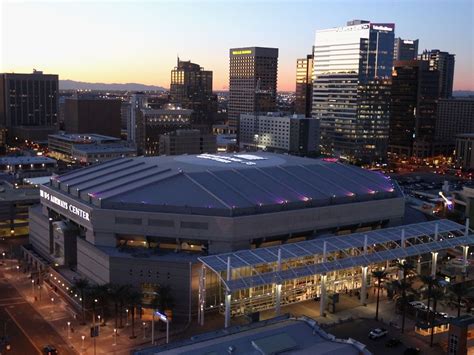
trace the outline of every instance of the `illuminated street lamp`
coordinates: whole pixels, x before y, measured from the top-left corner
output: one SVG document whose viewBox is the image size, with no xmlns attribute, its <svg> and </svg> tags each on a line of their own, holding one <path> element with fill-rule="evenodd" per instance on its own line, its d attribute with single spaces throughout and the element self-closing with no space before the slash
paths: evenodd
<svg viewBox="0 0 474 355">
<path fill-rule="evenodd" d="M 117 344 L 117 330 L 118 329 L 114 328 L 114 341 L 113 346 L 116 346 Z"/>
<path fill-rule="evenodd" d="M 83 335 L 81 336 L 82 342 L 81 349 L 84 349 L 84 345 L 85 335 Z"/>
<path fill-rule="evenodd" d="M 70 327 L 71 323 L 69 320 L 67 323 L 67 335 L 68 339 L 72 338 L 70 336 Z"/>
<path fill-rule="evenodd" d="M 129 310 L 127 307 L 126 312 L 126 326 L 130 325 L 129 324 Z"/>
<path fill-rule="evenodd" d="M 34 290 L 34 280 L 31 280 L 32 286 L 32 294 L 34 298 L 34 293 L 35 295 Z"/>
</svg>

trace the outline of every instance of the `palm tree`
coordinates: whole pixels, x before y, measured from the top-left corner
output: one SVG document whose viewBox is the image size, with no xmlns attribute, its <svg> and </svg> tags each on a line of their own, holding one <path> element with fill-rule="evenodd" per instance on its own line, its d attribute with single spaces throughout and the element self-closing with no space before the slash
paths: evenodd
<svg viewBox="0 0 474 355">
<path fill-rule="evenodd" d="M 402 263 L 398 263 L 397 266 L 398 269 L 403 272 L 403 276 L 402 280 L 399 280 L 399 284 L 398 286 L 402 293 L 402 323 L 401 332 L 404 333 L 406 314 L 406 308 L 407 298 L 406 291 L 410 289 L 411 288 L 411 284 L 412 283 L 407 280 L 408 273 L 409 274 L 413 273 L 414 266 L 410 263 L 406 262 Z"/>
<path fill-rule="evenodd" d="M 141 292 L 134 289 L 130 289 L 126 296 L 126 303 L 128 307 L 129 307 L 131 311 L 132 329 L 132 334 L 130 338 L 136 338 L 135 331 L 135 310 L 137 306 L 141 305 L 143 296 Z"/>
<path fill-rule="evenodd" d="M 109 295 L 109 285 L 105 284 L 101 284 L 103 285 L 93 285 L 90 289 L 90 295 L 92 299 L 94 299 L 93 307 L 95 308 L 95 303 L 97 303 L 100 308 L 101 312 L 101 321 L 105 326 L 105 315 L 107 310 Z M 97 302 L 94 301 L 97 300 Z"/>
<path fill-rule="evenodd" d="M 108 284 L 108 294 L 110 298 L 114 305 L 115 330 L 116 329 L 118 329 L 118 321 L 119 309 L 120 303 L 123 299 L 122 295 L 125 287 L 124 285 L 114 284 Z M 121 308 L 120 311 L 121 313 Z"/>
<path fill-rule="evenodd" d="M 427 298 L 427 306 L 429 310 L 432 296 L 432 290 L 434 286 L 438 286 L 439 282 L 439 280 L 435 278 L 434 278 L 430 275 L 418 275 L 418 277 L 422 282 L 422 283 L 428 287 Z"/>
<path fill-rule="evenodd" d="M 372 272 L 372 276 L 377 279 L 377 294 L 376 309 L 376 313 L 375 318 L 378 322 L 379 305 L 379 302 L 380 290 L 382 286 L 382 281 L 386 278 L 387 274 L 387 272 L 383 270 L 377 270 Z"/>
<path fill-rule="evenodd" d="M 126 304 L 127 296 L 130 291 L 132 288 L 132 286 L 127 284 L 128 285 L 122 285 L 119 295 L 119 327 L 123 329 L 123 313 L 124 305 Z"/>
<path fill-rule="evenodd" d="M 448 285 L 448 291 L 451 297 L 455 299 L 457 304 L 457 316 L 460 317 L 461 305 L 462 298 L 463 298 L 474 292 L 474 288 L 470 287 L 464 282 L 459 282 L 461 283 L 456 283 Z"/>
<path fill-rule="evenodd" d="M 82 323 L 80 324 L 86 324 L 85 319 L 85 295 L 90 286 L 90 284 L 88 280 L 84 278 L 74 280 L 72 288 L 73 292 L 76 292 L 80 294 L 81 303 Z"/>
<path fill-rule="evenodd" d="M 434 334 L 435 321 L 436 315 L 437 305 L 438 301 L 440 301 L 444 298 L 445 294 L 442 289 L 438 288 L 440 287 L 436 287 L 432 289 L 433 305 L 433 313 L 428 307 L 428 313 L 432 313 L 431 320 L 431 335 L 430 344 L 431 348 L 433 346 Z"/>
<path fill-rule="evenodd" d="M 171 287 L 168 285 L 162 285 L 158 290 L 158 294 L 159 304 L 162 311 L 171 310 L 174 306 L 174 299 L 172 294 Z"/>
</svg>

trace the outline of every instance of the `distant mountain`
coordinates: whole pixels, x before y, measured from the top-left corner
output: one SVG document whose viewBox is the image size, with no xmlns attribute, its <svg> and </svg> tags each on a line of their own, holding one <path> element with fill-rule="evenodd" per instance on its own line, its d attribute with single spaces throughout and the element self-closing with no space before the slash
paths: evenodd
<svg viewBox="0 0 474 355">
<path fill-rule="evenodd" d="M 457 91 L 453 91 L 453 96 L 458 97 L 474 96 L 474 91 L 470 90 L 459 90 Z"/>
<path fill-rule="evenodd" d="M 137 83 L 113 83 L 109 84 L 105 83 L 92 83 L 84 82 L 69 80 L 59 80 L 59 90 L 99 90 L 122 91 L 165 91 L 168 89 L 158 86 L 141 84 Z"/>
</svg>

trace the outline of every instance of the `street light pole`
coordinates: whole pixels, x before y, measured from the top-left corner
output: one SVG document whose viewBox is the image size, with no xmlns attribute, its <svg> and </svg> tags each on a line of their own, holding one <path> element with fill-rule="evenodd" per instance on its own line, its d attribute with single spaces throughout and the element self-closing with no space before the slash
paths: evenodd
<svg viewBox="0 0 474 355">
<path fill-rule="evenodd" d="M 34 279 L 31 280 L 32 286 L 32 296 L 34 300 L 35 295 L 34 288 L 34 282 L 35 284 Z"/>
<path fill-rule="evenodd" d="M 146 323 L 144 322 L 142 323 L 143 329 L 143 338 L 145 341 L 146 337 Z"/>
<path fill-rule="evenodd" d="M 113 346 L 116 346 L 117 344 L 117 330 L 118 329 L 114 328 L 114 341 Z"/>
<path fill-rule="evenodd" d="M 70 327 L 71 323 L 69 320 L 67 323 L 67 335 L 68 339 L 72 338 L 70 336 Z"/>
<path fill-rule="evenodd" d="M 152 326 L 151 341 L 152 345 L 154 345 L 154 341 L 155 337 L 154 338 L 155 322 L 155 309 L 153 309 L 152 312 Z"/>
<path fill-rule="evenodd" d="M 81 336 L 82 342 L 81 349 L 84 350 L 84 345 L 85 335 L 83 335 Z"/>
</svg>

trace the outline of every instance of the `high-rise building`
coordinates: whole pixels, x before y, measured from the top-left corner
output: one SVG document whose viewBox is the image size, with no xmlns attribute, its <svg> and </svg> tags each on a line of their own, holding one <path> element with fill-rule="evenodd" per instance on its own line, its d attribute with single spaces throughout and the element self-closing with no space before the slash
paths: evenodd
<svg viewBox="0 0 474 355">
<path fill-rule="evenodd" d="M 320 120 L 321 148 L 323 153 L 344 157 L 352 161 L 365 162 L 384 159 L 386 155 L 389 125 L 389 112 L 390 82 L 393 59 L 394 24 L 382 24 L 359 20 L 349 21 L 347 26 L 317 31 L 313 54 L 314 56 L 313 117 Z"/>
<path fill-rule="evenodd" d="M 239 144 L 242 149 L 251 150 L 263 149 L 270 151 L 300 155 L 316 155 L 319 149 L 319 129 L 318 125 L 319 121 L 312 118 L 307 118 L 303 115 L 293 115 L 289 116 L 279 112 L 273 112 L 264 114 L 242 114 L 240 120 L 240 140 Z"/>
<path fill-rule="evenodd" d="M 453 144 L 457 135 L 465 133 L 474 133 L 474 98 L 465 97 L 467 98 L 462 98 L 440 99 L 438 102 L 436 122 L 436 140 Z"/>
<path fill-rule="evenodd" d="M 439 98 L 448 98 L 452 97 L 454 75 L 455 59 L 455 55 L 450 53 L 441 51 L 437 49 L 432 50 L 425 50 L 420 56 L 419 54 L 419 59 L 423 60 L 427 60 L 429 62 L 430 70 L 436 70 L 440 72 L 439 91 Z"/>
<path fill-rule="evenodd" d="M 230 49 L 230 60 L 228 118 L 229 126 L 238 130 L 240 114 L 254 112 L 266 112 L 275 111 L 276 105 L 277 82 L 278 48 L 251 47 Z"/>
<path fill-rule="evenodd" d="M 412 60 L 417 59 L 418 53 L 418 45 L 419 39 L 411 40 L 399 38 L 395 38 L 394 45 L 394 61 L 405 60 Z"/>
<path fill-rule="evenodd" d="M 8 73 L 0 74 L 0 127 L 5 127 L 8 131 L 8 140 L 12 142 L 20 140 L 47 140 L 48 134 L 54 133 L 58 128 L 58 75 L 50 74 L 43 74 L 43 72 L 34 70 L 32 74 L 24 74 Z"/>
<path fill-rule="evenodd" d="M 389 143 L 389 152 L 397 155 L 425 157 L 432 155 L 436 117 L 436 110 L 438 98 L 439 78 L 439 72 L 430 70 L 428 61 L 412 60 L 408 61 L 395 61 L 392 75 L 391 108 Z"/>
<path fill-rule="evenodd" d="M 193 127 L 198 128 L 204 131 L 210 131 L 217 113 L 217 96 L 213 94 L 213 85 L 212 87 L 213 71 L 205 70 L 199 65 L 188 61 L 182 61 L 178 59 L 177 66 L 171 72 L 171 81 L 170 90 L 171 102 L 186 109 L 193 109 L 192 120 Z"/>
<path fill-rule="evenodd" d="M 91 133 L 121 138 L 121 101 L 117 99 L 102 99 L 95 97 L 85 97 L 78 97 L 66 98 L 65 103 L 64 128 L 67 133 Z"/>
<path fill-rule="evenodd" d="M 306 58 L 297 59 L 296 76 L 295 114 L 302 114 L 306 117 L 310 117 L 312 109 L 312 101 L 313 79 L 313 55 L 307 55 Z"/>
<path fill-rule="evenodd" d="M 195 129 L 179 129 L 169 133 L 160 135 L 159 142 L 159 155 L 174 155 L 193 154 L 216 153 L 217 149 L 216 136 L 211 133 L 203 133 L 199 130 Z"/>
</svg>

